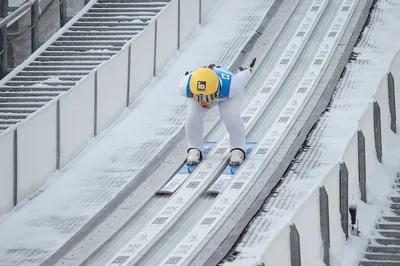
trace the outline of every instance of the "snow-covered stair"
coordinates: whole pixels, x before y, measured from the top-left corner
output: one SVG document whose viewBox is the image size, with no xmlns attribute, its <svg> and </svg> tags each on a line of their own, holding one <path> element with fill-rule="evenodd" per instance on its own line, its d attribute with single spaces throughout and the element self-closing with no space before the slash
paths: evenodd
<svg viewBox="0 0 400 266">
<path fill-rule="evenodd" d="M 389 212 L 380 218 L 376 227 L 376 237 L 370 241 L 370 243 L 364 255 L 364 258 L 360 261 L 359 266 L 400 266 L 400 179 L 398 179 L 394 188 L 398 194 L 398 195 L 390 197 L 389 201 L 390 203 Z"/>
<path fill-rule="evenodd" d="M 147 26 L 152 18 L 158 14 L 171 0 L 99 0 L 44 51 L 10 80 L 5 83 L 0 82 L 0 133 L 9 127 L 21 121 L 61 93 L 71 89 L 80 80 L 100 64 L 106 61 L 120 50 L 126 42 L 130 40 Z"/>
</svg>

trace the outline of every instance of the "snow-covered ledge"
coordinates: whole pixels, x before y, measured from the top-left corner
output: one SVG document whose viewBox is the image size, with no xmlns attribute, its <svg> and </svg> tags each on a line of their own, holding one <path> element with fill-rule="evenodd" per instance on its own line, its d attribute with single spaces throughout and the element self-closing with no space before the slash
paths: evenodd
<svg viewBox="0 0 400 266">
<path fill-rule="evenodd" d="M 383 76 L 372 101 L 365 110 L 358 123 L 358 128 L 348 142 L 340 160 L 324 173 L 319 183 L 313 187 L 293 214 L 278 228 L 273 233 L 266 244 L 257 266 L 267 266 L 278 265 L 282 266 L 305 265 L 340 265 L 337 254 L 342 254 L 350 233 L 358 233 L 358 222 L 360 216 L 363 223 L 368 219 L 372 222 L 377 219 L 376 215 L 372 217 L 365 206 L 379 204 L 380 200 L 390 193 L 393 182 L 392 178 L 385 178 L 385 166 L 394 164 L 391 154 L 394 146 L 400 145 L 400 126 L 399 122 L 400 100 L 400 49 L 392 61 L 388 74 Z"/>
</svg>

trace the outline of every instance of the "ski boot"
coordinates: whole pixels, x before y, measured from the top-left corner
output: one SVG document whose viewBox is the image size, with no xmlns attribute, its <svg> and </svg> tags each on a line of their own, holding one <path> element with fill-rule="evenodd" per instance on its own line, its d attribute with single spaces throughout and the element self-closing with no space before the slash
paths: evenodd
<svg viewBox="0 0 400 266">
<path fill-rule="evenodd" d="M 188 156 L 187 160 L 186 165 L 190 166 L 199 164 L 202 159 L 202 152 L 199 150 L 195 148 L 192 148 L 188 150 Z"/>
<path fill-rule="evenodd" d="M 240 166 L 243 162 L 245 159 L 245 153 L 242 149 L 236 148 L 231 150 L 231 155 L 229 163 L 230 166 Z"/>
<path fill-rule="evenodd" d="M 253 73 L 255 64 L 256 62 L 256 58 L 254 58 L 250 63 L 249 67 L 251 72 L 252 73 Z M 247 68 L 239 67 L 240 72 L 241 71 L 245 71 L 244 70 L 249 69 Z"/>
</svg>

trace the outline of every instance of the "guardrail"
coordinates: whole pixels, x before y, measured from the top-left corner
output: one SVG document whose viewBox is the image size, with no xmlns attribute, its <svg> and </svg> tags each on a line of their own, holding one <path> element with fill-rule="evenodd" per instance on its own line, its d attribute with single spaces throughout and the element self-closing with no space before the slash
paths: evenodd
<svg viewBox="0 0 400 266">
<path fill-rule="evenodd" d="M 51 0 L 45 8 L 40 12 L 39 9 L 39 0 L 35 0 L 27 1 L 22 4 L 15 10 L 10 14 L 8 14 L 8 10 L 9 0 L 2 0 L 0 8 L 0 68 L 0 79 L 2 78 L 11 71 L 8 67 L 8 57 L 7 59 L 9 45 L 7 41 L 7 27 L 11 23 L 13 23 L 30 9 L 30 26 L 29 30 L 31 35 L 31 53 L 33 53 L 38 49 L 39 45 L 39 22 L 43 16 L 56 1 L 58 2 L 60 17 L 60 29 L 64 26 L 68 20 L 67 15 L 67 11 L 66 0 Z"/>
<path fill-rule="evenodd" d="M 85 147 L 88 140 L 98 134 L 110 125 L 121 113 L 125 108 L 133 102 L 154 76 L 158 75 L 175 53 L 190 37 L 199 23 L 203 21 L 214 6 L 216 0 L 172 0 L 150 23 L 147 27 L 126 44 L 121 50 L 110 59 L 92 71 L 71 89 L 52 100 L 17 125 L 7 128 L 0 136 L 0 214 L 8 211 L 20 201 L 39 188 L 52 173 L 68 164 Z M 46 49 L 46 43 L 32 57 L 38 56 L 42 50 Z M 23 65 L 14 71 L 17 74 Z M 96 2 L 93 0 L 88 4 Z"/>
<path fill-rule="evenodd" d="M 400 49 L 392 61 L 388 74 L 383 77 L 371 103 L 367 107 L 358 123 L 358 129 L 351 137 L 339 161 L 333 165 L 317 185 L 312 188 L 307 196 L 288 220 L 278 229 L 274 230 L 274 235 L 270 237 L 258 264 L 263 266 L 276 265 L 287 266 L 320 265 L 322 261 L 326 265 L 332 265 L 331 259 L 343 246 L 349 235 L 350 221 L 355 222 L 356 218 L 351 205 L 349 207 L 349 199 L 359 199 L 366 203 L 368 198 L 367 188 L 368 180 L 372 179 L 378 175 L 376 168 L 376 164 L 382 164 L 382 156 L 385 151 L 383 148 L 389 140 L 389 134 L 396 133 L 400 125 L 398 120 L 400 109 L 400 94 L 395 85 L 400 84 Z"/>
</svg>

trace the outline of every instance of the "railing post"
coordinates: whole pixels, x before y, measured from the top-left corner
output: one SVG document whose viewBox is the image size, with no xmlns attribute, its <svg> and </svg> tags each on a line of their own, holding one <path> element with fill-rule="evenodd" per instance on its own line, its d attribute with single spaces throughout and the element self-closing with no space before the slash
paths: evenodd
<svg viewBox="0 0 400 266">
<path fill-rule="evenodd" d="M 6 25 L 0 29 L 0 62 L 1 60 L 0 67 L 0 79 L 2 79 L 6 74 L 7 72 L 8 62 L 7 35 L 7 25 Z M 8 0 L 2 0 L 0 7 L 0 17 L 5 18 L 8 14 Z"/>
<path fill-rule="evenodd" d="M 201 24 L 202 22 L 202 0 L 199 0 L 199 19 L 198 24 Z"/>
<path fill-rule="evenodd" d="M 132 45 L 130 45 L 128 49 L 128 67 L 127 65 L 128 71 L 127 88 L 126 106 L 127 107 L 129 107 L 130 101 L 130 96 L 131 78 L 131 63 Z"/>
<path fill-rule="evenodd" d="M 31 7 L 31 53 L 34 53 L 38 48 L 38 37 L 39 27 L 38 23 L 39 15 L 39 7 L 38 0 L 34 0 Z"/>
<path fill-rule="evenodd" d="M 321 236 L 323 243 L 323 262 L 324 262 L 326 266 L 330 266 L 330 234 L 329 213 L 329 199 L 325 187 L 320 187 L 319 190 L 320 218 Z"/>
<path fill-rule="evenodd" d="M 177 26 L 178 30 L 177 39 L 177 49 L 180 50 L 180 38 L 181 40 L 180 36 L 181 26 L 180 28 L 181 20 L 181 0 L 178 0 L 178 14 L 177 18 L 178 16 Z"/>
<path fill-rule="evenodd" d="M 396 113 L 396 108 L 395 91 L 395 87 L 393 75 L 390 71 L 387 75 L 388 89 L 389 108 L 390 112 L 391 122 L 391 130 L 395 133 L 397 133 L 397 130 L 396 126 L 397 122 Z"/>
<path fill-rule="evenodd" d="M 68 22 L 67 13 L 67 7 L 66 0 L 58 0 L 59 2 L 60 19 L 60 28 L 61 28 Z"/>
<path fill-rule="evenodd" d="M 153 64 L 153 76 L 155 77 L 157 73 L 157 41 L 158 25 L 158 20 L 157 20 L 153 23 L 155 23 L 155 29 L 154 46 L 154 56 L 153 61 L 154 59 Z"/>
<path fill-rule="evenodd" d="M 366 203 L 367 202 L 366 185 L 366 157 L 365 142 L 365 138 L 363 132 L 360 130 L 358 130 L 358 164 L 359 182 L 359 186 L 361 194 L 361 200 Z"/>
<path fill-rule="evenodd" d="M 16 206 L 18 202 L 18 130 L 16 129 L 14 130 L 13 141 L 13 147 L 14 155 L 13 153 L 14 168 L 14 172 L 13 176 L 14 178 L 13 182 L 14 186 L 13 190 L 13 200 L 14 206 Z"/>
<path fill-rule="evenodd" d="M 374 130 L 374 135 L 375 145 L 376 155 L 379 162 L 382 163 L 382 137 L 381 118 L 381 110 L 379 105 L 377 101 L 373 101 L 373 110 Z"/>
<path fill-rule="evenodd" d="M 348 200 L 348 170 L 346 164 L 343 162 L 340 163 L 339 180 L 339 187 L 340 201 L 340 205 L 341 223 L 343 231 L 345 235 L 347 241 L 349 235 L 348 224 L 348 218 L 349 210 L 348 205 L 349 207 Z"/>
<path fill-rule="evenodd" d="M 294 223 L 293 225 L 290 225 L 290 246 L 291 262 L 291 266 L 301 266 L 301 255 L 300 238 L 299 233 Z"/>
</svg>

